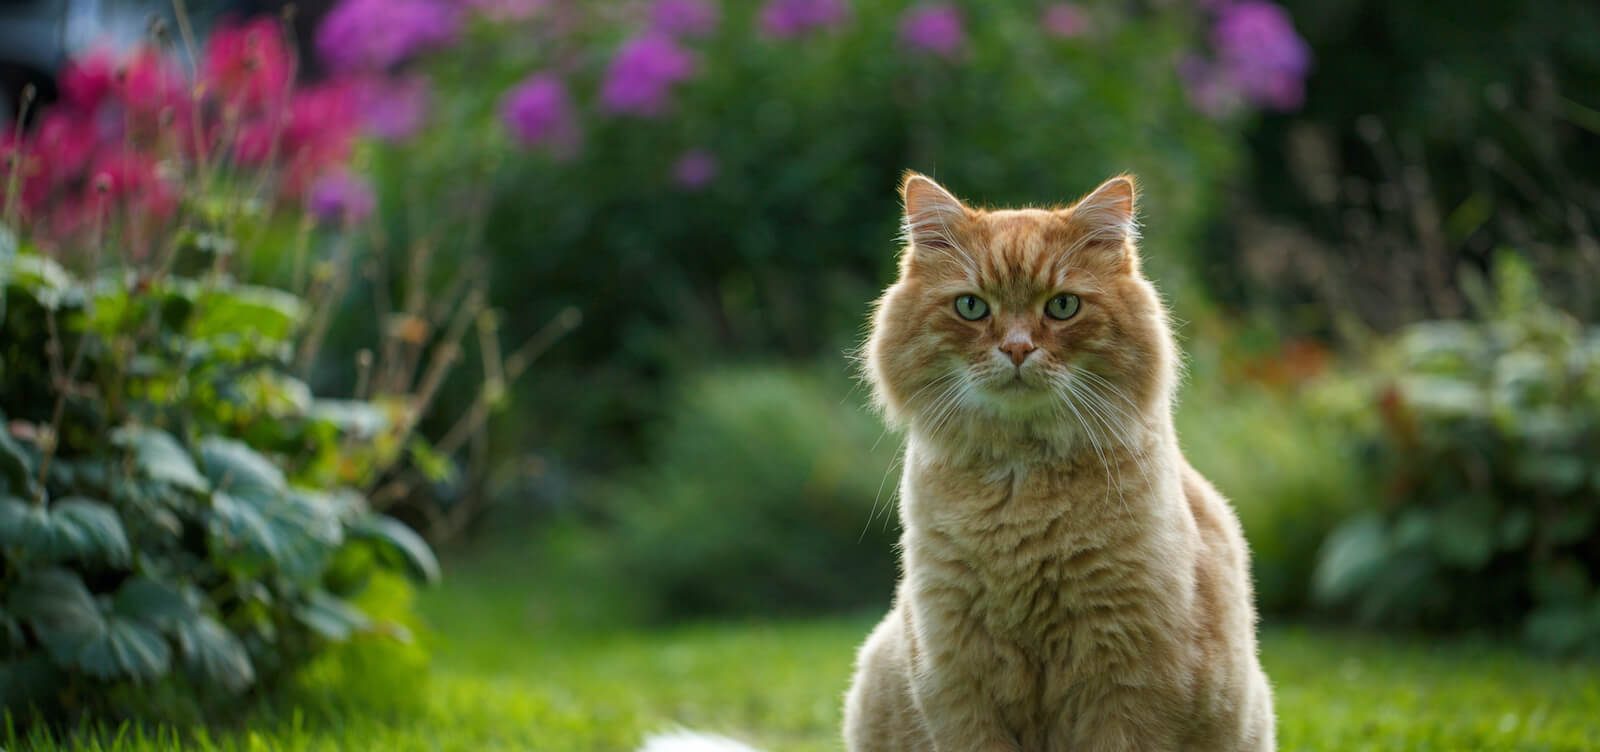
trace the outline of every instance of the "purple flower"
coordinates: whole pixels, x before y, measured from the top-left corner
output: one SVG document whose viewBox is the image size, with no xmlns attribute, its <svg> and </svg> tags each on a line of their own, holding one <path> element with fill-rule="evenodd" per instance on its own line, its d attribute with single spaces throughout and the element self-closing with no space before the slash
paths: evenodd
<svg viewBox="0 0 1600 752">
<path fill-rule="evenodd" d="M 705 149 L 693 149 L 684 153 L 673 167 L 673 179 L 676 184 L 688 190 L 699 190 L 710 184 L 717 176 L 719 166 L 715 156 Z"/>
<path fill-rule="evenodd" d="M 703 37 L 713 32 L 718 24 L 720 13 L 719 7 L 710 0 L 655 0 L 650 10 L 651 24 L 655 30 L 671 35 L 691 37 Z"/>
<path fill-rule="evenodd" d="M 816 31 L 837 27 L 845 22 L 849 13 L 845 0 L 769 0 L 760 12 L 759 21 L 762 31 L 769 37 L 783 39 L 800 37 Z"/>
<path fill-rule="evenodd" d="M 1279 6 L 1263 0 L 1241 0 L 1221 7 L 1211 37 L 1218 56 L 1217 66 L 1221 74 L 1250 101 L 1260 106 L 1286 111 L 1298 108 L 1304 101 L 1304 80 L 1312 61 L 1308 45 L 1298 36 L 1286 11 Z"/>
<path fill-rule="evenodd" d="M 526 147 L 544 146 L 559 149 L 570 149 L 576 145 L 578 133 L 574 124 L 571 100 L 565 85 L 556 75 L 549 73 L 535 73 L 510 90 L 502 101 L 500 113 L 503 123 L 519 143 Z"/>
<path fill-rule="evenodd" d="M 693 55 L 682 47 L 671 37 L 661 33 L 652 32 L 635 37 L 623 44 L 610 63 L 600 94 L 601 106 L 612 113 L 657 116 L 666 109 L 671 88 L 676 84 L 690 78 L 696 70 L 696 61 Z"/>
<path fill-rule="evenodd" d="M 367 131 L 383 140 L 395 143 L 409 141 L 426 123 L 428 107 L 431 99 L 431 84 L 425 76 L 409 75 L 398 78 L 377 78 L 367 81 L 358 89 L 360 101 L 359 105 Z"/>
<path fill-rule="evenodd" d="M 363 179 L 343 169 L 337 169 L 320 175 L 311 185 L 308 196 L 308 210 L 319 220 L 333 224 L 352 224 L 361 222 L 371 215 L 377 204 L 370 185 Z"/>
<path fill-rule="evenodd" d="M 315 43 L 318 53 L 331 69 L 340 72 L 361 70 L 383 71 L 419 53 L 452 44 L 460 32 L 461 16 L 455 3 L 444 0 L 341 0 L 323 19 L 316 33 Z"/>
<path fill-rule="evenodd" d="M 903 43 L 914 49 L 947 58 L 953 57 L 959 53 L 965 42 L 965 33 L 960 13 L 954 6 L 945 4 L 931 4 L 918 6 L 908 9 L 902 17 L 900 25 L 900 36 Z"/>
<path fill-rule="evenodd" d="M 1244 104 L 1240 93 L 1220 71 L 1215 64 L 1199 56 L 1191 55 L 1180 59 L 1177 64 L 1178 74 L 1184 85 L 1186 97 L 1193 108 L 1210 118 L 1223 119 L 1237 112 Z"/>
<path fill-rule="evenodd" d="M 1042 25 L 1047 33 L 1058 38 L 1076 38 L 1089 32 L 1093 24 L 1087 11 L 1077 3 L 1061 2 L 1047 7 L 1042 17 Z"/>
</svg>

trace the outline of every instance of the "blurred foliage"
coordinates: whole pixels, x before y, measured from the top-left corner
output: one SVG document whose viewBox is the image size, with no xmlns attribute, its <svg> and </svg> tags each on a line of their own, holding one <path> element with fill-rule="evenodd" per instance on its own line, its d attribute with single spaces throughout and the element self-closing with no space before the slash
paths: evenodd
<svg viewBox="0 0 1600 752">
<path fill-rule="evenodd" d="M 366 636 L 405 636 L 401 623 L 377 620 L 353 603 L 376 573 L 393 571 L 432 581 L 439 571 L 429 547 L 405 525 L 369 510 L 361 492 L 402 449 L 387 428 L 397 417 L 389 404 L 318 399 L 287 367 L 306 307 L 300 298 L 279 290 L 245 285 L 213 272 L 193 277 L 130 270 L 83 281 L 0 231 L 0 608 L 0 702 L 9 711 L 58 717 L 80 713 L 106 718 L 142 714 L 210 714 L 237 703 L 248 689 L 273 685 L 328 645 Z"/>
<path fill-rule="evenodd" d="M 1328 334 L 1340 322 L 1358 322 L 1387 331 L 1421 319 L 1461 317 L 1470 311 L 1458 270 L 1487 271 L 1496 249 L 1511 246 L 1531 262 L 1551 299 L 1589 321 L 1600 312 L 1600 64 L 1600 6 L 1588 0 L 1476 0 L 1453 4 L 1397 3 L 1374 0 L 1283 0 L 1316 53 L 1304 108 L 1295 114 L 1263 118 L 1252 132 L 1250 155 L 1227 223 L 1219 225 L 1197 271 L 1222 301 L 1273 309 L 1288 332 Z"/>
<path fill-rule="evenodd" d="M 1376 506 L 1345 521 L 1321 550 L 1315 581 L 1317 597 L 1363 622 L 1441 628 L 1518 628 L 1528 643 L 1555 652 L 1600 654 L 1600 476 L 1594 459 L 1600 456 L 1600 331 L 1545 303 L 1529 267 L 1509 253 L 1497 264 L 1492 292 L 1470 285 L 1482 322 L 1434 321 L 1412 324 L 1381 345 L 1371 376 L 1345 384 L 1342 406 L 1383 489 Z"/>
<path fill-rule="evenodd" d="M 1067 40 L 1041 32 L 1037 8 L 964 3 L 966 42 L 956 59 L 909 53 L 896 33 L 905 1 L 862 0 L 842 27 L 791 40 L 756 34 L 758 3 L 723 3 L 721 23 L 710 37 L 684 42 L 697 57 L 695 76 L 679 86 L 668 109 L 657 118 L 588 112 L 576 117 L 582 143 L 570 150 L 519 152 L 497 121 L 502 94 L 530 71 L 559 71 L 577 103 L 599 99 L 606 54 L 647 22 L 605 3 L 563 5 L 593 14 L 560 26 L 474 25 L 458 48 L 420 63 L 435 83 L 434 127 L 409 144 L 374 148 L 373 171 L 396 210 L 386 213 L 385 235 L 392 244 L 423 236 L 442 244 L 482 242 L 492 255 L 491 301 L 504 309 L 507 334 L 523 337 L 566 305 L 583 308 L 586 334 L 569 340 L 542 362 L 539 378 L 516 391 L 515 410 L 497 424 L 499 446 L 548 447 L 581 469 L 637 458 L 646 426 L 668 407 L 659 395 L 674 379 L 732 351 L 744 357 L 832 357 L 853 342 L 869 301 L 891 272 L 897 249 L 899 173 L 908 167 L 934 174 L 957 192 L 980 203 L 1014 204 L 1072 200 L 1112 173 L 1134 171 L 1143 185 L 1150 262 L 1170 292 L 1186 290 L 1187 243 L 1212 201 L 1209 187 L 1232 163 L 1237 130 L 1192 114 L 1173 63 L 1198 37 L 1197 20 L 1185 9 L 1095 5 L 1095 32 Z M 685 154 L 700 150 L 714 158 L 714 177 L 703 185 L 687 185 L 673 174 Z"/>
<path fill-rule="evenodd" d="M 1219 344 L 1250 340 L 1251 332 L 1219 331 L 1220 322 L 1206 321 L 1198 325 L 1201 337 L 1190 343 L 1190 375 L 1178 405 L 1176 424 L 1186 458 L 1230 500 L 1241 520 L 1250 549 L 1258 608 L 1266 615 L 1298 614 L 1308 605 L 1308 589 L 1318 549 L 1327 534 L 1368 496 L 1367 479 L 1349 445 L 1347 432 L 1306 395 L 1321 374 L 1320 367 L 1305 366 L 1297 348 L 1254 355 L 1243 346 Z M 1229 373 L 1230 364 L 1247 364 L 1242 373 Z M 1292 373 L 1292 378 L 1277 378 L 1280 372 Z"/>
<path fill-rule="evenodd" d="M 669 417 L 652 439 L 654 462 L 623 477 L 602 502 L 611 522 L 604 534 L 613 560 L 638 598 L 648 601 L 645 615 L 770 614 L 881 604 L 889 598 L 895 574 L 894 544 L 898 537 L 896 457 L 900 443 L 858 401 L 839 398 L 847 390 L 842 379 L 826 380 L 797 369 L 769 368 L 724 368 L 691 379 L 671 406 Z"/>
</svg>

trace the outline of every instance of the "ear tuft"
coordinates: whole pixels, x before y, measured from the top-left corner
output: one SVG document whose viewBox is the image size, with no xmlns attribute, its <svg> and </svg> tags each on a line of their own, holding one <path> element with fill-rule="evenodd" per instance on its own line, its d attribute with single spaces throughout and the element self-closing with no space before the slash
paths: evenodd
<svg viewBox="0 0 1600 752">
<path fill-rule="evenodd" d="M 1086 237 L 1093 241 L 1119 244 L 1138 241 L 1138 231 L 1135 207 L 1136 191 L 1134 179 L 1129 175 L 1121 175 L 1108 180 L 1070 208 L 1071 220 L 1086 230 Z"/>
<path fill-rule="evenodd" d="M 913 171 L 907 171 L 901 183 L 901 193 L 905 206 L 904 225 L 906 239 L 915 248 L 943 248 L 949 250 L 958 250 L 951 229 L 967 217 L 967 209 L 961 201 L 930 178 Z"/>
</svg>

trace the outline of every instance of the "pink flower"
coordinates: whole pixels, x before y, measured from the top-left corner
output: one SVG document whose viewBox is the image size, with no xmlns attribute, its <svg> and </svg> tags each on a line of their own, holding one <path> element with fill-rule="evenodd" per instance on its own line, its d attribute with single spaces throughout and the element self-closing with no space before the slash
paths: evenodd
<svg viewBox="0 0 1600 752">
<path fill-rule="evenodd" d="M 654 31 L 626 41 L 611 61 L 600 93 L 601 107 L 613 113 L 654 117 L 664 112 L 673 86 L 692 77 L 696 69 L 695 57 L 671 37 Z"/>
<path fill-rule="evenodd" d="M 456 3 L 445 0 L 341 0 L 324 17 L 316 33 L 316 48 L 322 59 L 335 71 L 384 71 L 420 53 L 450 45 L 459 37 L 462 18 Z"/>
<path fill-rule="evenodd" d="M 965 33 L 960 12 L 954 6 L 945 4 L 931 4 L 909 8 L 902 17 L 900 25 L 900 35 L 902 42 L 912 49 L 947 58 L 955 57 L 965 45 Z"/>
<path fill-rule="evenodd" d="M 700 190 L 709 185 L 716 177 L 720 167 L 715 156 L 705 149 L 692 149 L 682 155 L 673 167 L 673 178 L 675 183 L 681 187 L 690 190 Z"/>
<path fill-rule="evenodd" d="M 1069 2 L 1054 3 L 1045 9 L 1042 19 L 1042 25 L 1047 33 L 1058 38 L 1076 38 L 1086 34 L 1092 29 L 1092 21 L 1087 11 L 1080 4 Z"/>
<path fill-rule="evenodd" d="M 212 32 L 205 49 L 202 75 L 210 93 L 221 98 L 226 105 L 242 110 L 264 108 L 277 109 L 287 98 L 293 72 L 292 60 L 277 23 L 267 18 L 260 18 L 241 24 L 223 25 Z"/>
<path fill-rule="evenodd" d="M 1288 13 L 1282 7 L 1263 0 L 1241 0 L 1221 7 L 1212 34 L 1213 45 L 1217 51 L 1219 70 L 1244 96 L 1257 105 L 1281 111 L 1296 110 L 1304 101 L 1304 78 L 1310 69 L 1311 55 L 1308 45 L 1295 31 Z"/>
<path fill-rule="evenodd" d="M 651 24 L 654 29 L 667 34 L 690 37 L 703 37 L 713 32 L 718 24 L 719 18 L 719 7 L 710 0 L 655 0 L 650 10 Z"/>
<path fill-rule="evenodd" d="M 362 222 L 370 216 L 376 207 L 376 200 L 371 187 L 367 181 L 344 169 L 335 169 L 318 176 L 312 183 L 308 192 L 307 207 L 311 214 L 320 220 L 332 224 L 352 224 Z"/>
<path fill-rule="evenodd" d="M 508 92 L 502 101 L 500 113 L 503 123 L 517 141 L 525 147 L 540 146 L 562 148 L 570 148 L 577 143 L 577 131 L 573 122 L 571 101 L 564 83 L 552 73 L 535 73 Z"/>
<path fill-rule="evenodd" d="M 61 101 L 64 105 L 88 112 L 95 112 L 107 97 L 111 95 L 116 86 L 118 66 L 114 56 L 106 50 L 95 50 L 80 58 L 68 61 L 62 71 L 60 78 Z"/>
<path fill-rule="evenodd" d="M 378 77 L 363 82 L 358 86 L 359 106 L 368 132 L 383 140 L 396 143 L 410 140 L 426 123 L 431 96 L 431 83 L 425 76 L 413 74 L 395 78 Z"/>
<path fill-rule="evenodd" d="M 845 0 L 769 0 L 760 10 L 759 23 L 764 34 L 772 38 L 785 39 L 798 37 L 840 26 L 847 20 L 849 13 Z"/>
</svg>

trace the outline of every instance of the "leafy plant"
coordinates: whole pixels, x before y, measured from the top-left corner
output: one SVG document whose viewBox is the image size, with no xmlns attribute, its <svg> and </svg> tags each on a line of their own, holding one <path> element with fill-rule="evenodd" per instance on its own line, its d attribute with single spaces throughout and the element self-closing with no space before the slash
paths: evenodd
<svg viewBox="0 0 1600 752">
<path fill-rule="evenodd" d="M 214 272 L 191 278 L 136 270 L 81 282 L 51 259 L 17 247 L 7 232 L 0 247 L 0 494 L 0 701 L 11 710 L 100 711 L 123 687 L 171 684 L 189 688 L 199 703 L 214 707 L 303 663 L 323 645 L 370 633 L 404 633 L 370 619 L 350 602 L 374 574 L 388 570 L 429 582 L 439 575 L 429 547 L 404 524 L 370 511 L 362 492 L 401 452 L 390 428 L 402 415 L 392 403 L 320 400 L 289 371 L 292 346 L 306 313 L 300 299 L 283 291 L 246 285 Z"/>
<path fill-rule="evenodd" d="M 898 536 L 893 469 L 898 443 L 863 406 L 839 397 L 849 389 L 843 378 L 835 384 L 798 370 L 775 368 L 732 368 L 703 374 L 686 386 L 671 408 L 671 417 L 654 436 L 655 462 L 615 483 L 603 509 L 615 520 L 605 532 L 614 563 L 648 603 L 644 610 L 656 616 L 793 613 L 880 603 L 890 595 L 895 571 L 893 545 Z"/>
<path fill-rule="evenodd" d="M 1493 293 L 1472 286 L 1482 321 L 1432 321 L 1409 326 L 1383 345 L 1374 375 L 1353 390 L 1345 412 L 1365 442 L 1365 456 L 1385 489 L 1378 506 L 1345 521 L 1323 546 L 1315 578 L 1317 597 L 1365 622 L 1443 627 L 1518 628 L 1529 643 L 1552 651 L 1600 654 L 1600 436 L 1600 331 L 1544 303 L 1530 269 L 1508 253 L 1497 263 Z"/>
</svg>

